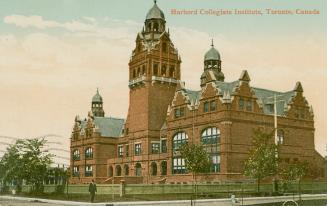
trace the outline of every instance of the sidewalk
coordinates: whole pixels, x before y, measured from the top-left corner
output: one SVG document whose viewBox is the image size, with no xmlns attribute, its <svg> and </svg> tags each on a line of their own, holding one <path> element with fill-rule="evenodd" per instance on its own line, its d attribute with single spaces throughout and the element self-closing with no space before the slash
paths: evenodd
<svg viewBox="0 0 327 206">
<path fill-rule="evenodd" d="M 87 206 L 91 205 L 106 206 L 121 206 L 156 205 L 156 206 L 161 205 L 186 206 L 192 205 L 190 200 L 161 201 L 148 201 L 126 202 L 113 202 L 97 203 L 93 203 L 70 201 L 55 200 L 47 199 L 35 198 L 31 198 L 15 196 L 0 196 L 0 200 L 16 200 L 32 202 L 37 202 L 48 203 L 58 205 L 66 205 Z M 280 202 L 287 200 L 293 200 L 293 196 L 276 196 L 272 197 L 259 197 L 243 198 L 243 205 L 250 205 L 263 203 Z M 205 199 L 197 200 L 196 203 L 197 206 L 231 206 L 232 204 L 230 199 Z M 303 194 L 301 196 L 303 200 L 320 199 L 327 199 L 327 194 Z M 241 205 L 242 200 L 239 198 L 240 203 L 235 205 Z M 297 200 L 299 196 L 294 196 L 294 199 Z"/>
</svg>

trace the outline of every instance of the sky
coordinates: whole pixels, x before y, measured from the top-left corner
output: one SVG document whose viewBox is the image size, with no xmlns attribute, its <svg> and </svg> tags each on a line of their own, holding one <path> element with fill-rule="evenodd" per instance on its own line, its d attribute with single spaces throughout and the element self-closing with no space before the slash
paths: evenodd
<svg viewBox="0 0 327 206">
<path fill-rule="evenodd" d="M 76 115 L 86 117 L 90 107 L 91 99 L 98 87 L 104 100 L 104 109 L 107 116 L 126 118 L 128 106 L 128 62 L 135 44 L 137 32 L 141 32 L 147 11 L 154 5 L 152 0 L 55 0 L 1 0 L 0 5 L 0 94 L 1 98 L 0 109 L 0 136 L 28 138 L 51 134 L 57 134 L 67 150 L 69 146 L 69 139 Z M 327 1 L 323 0 L 310 1 L 304 0 L 216 0 L 158 0 L 157 4 L 164 12 L 172 40 L 182 58 L 182 80 L 186 82 L 186 87 L 198 90 L 200 82 L 199 78 L 203 70 L 203 56 L 210 47 L 212 38 L 222 57 L 222 70 L 226 77 L 225 81 L 233 81 L 239 78 L 243 69 L 248 70 L 252 86 L 281 91 L 289 91 L 293 89 L 297 81 L 301 81 L 306 99 L 313 108 L 315 116 L 315 136 L 316 148 L 322 155 L 327 155 L 327 128 L 324 123 L 327 117 L 326 96 L 327 60 L 327 29 L 325 21 L 327 17 Z M 171 15 L 171 9 L 184 10 L 204 9 L 225 10 L 260 9 L 265 15 L 227 15 L 223 16 L 205 15 Z M 269 15 L 265 13 L 266 9 L 292 10 L 320 10 L 320 15 Z"/>
</svg>

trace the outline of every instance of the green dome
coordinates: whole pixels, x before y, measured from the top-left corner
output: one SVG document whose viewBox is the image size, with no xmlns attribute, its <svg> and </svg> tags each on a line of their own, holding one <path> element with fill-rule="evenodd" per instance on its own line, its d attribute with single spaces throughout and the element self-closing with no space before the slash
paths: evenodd
<svg viewBox="0 0 327 206">
<path fill-rule="evenodd" d="M 92 101 L 93 102 L 102 102 L 103 101 L 101 95 L 100 96 L 99 92 L 97 88 L 97 93 L 93 96 Z"/>
<path fill-rule="evenodd" d="M 146 20 L 153 19 L 161 19 L 165 20 L 165 18 L 164 14 L 157 5 L 155 0 L 155 4 L 153 6 L 148 12 L 146 16 Z"/>
<path fill-rule="evenodd" d="M 212 45 L 211 49 L 208 51 L 206 53 L 204 57 L 204 61 L 209 60 L 220 60 L 220 56 L 219 52 L 215 49 L 213 45 Z"/>
</svg>

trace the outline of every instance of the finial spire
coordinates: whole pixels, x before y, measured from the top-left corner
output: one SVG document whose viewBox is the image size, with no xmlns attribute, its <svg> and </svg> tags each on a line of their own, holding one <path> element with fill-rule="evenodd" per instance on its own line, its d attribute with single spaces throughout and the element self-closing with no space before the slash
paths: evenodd
<svg viewBox="0 0 327 206">
<path fill-rule="evenodd" d="M 154 4 L 156 4 L 157 0 L 154 0 Z"/>
<path fill-rule="evenodd" d="M 97 94 L 99 94 L 99 90 L 97 86 Z"/>
<path fill-rule="evenodd" d="M 211 46 L 214 47 L 213 41 L 213 37 L 211 40 Z"/>
</svg>

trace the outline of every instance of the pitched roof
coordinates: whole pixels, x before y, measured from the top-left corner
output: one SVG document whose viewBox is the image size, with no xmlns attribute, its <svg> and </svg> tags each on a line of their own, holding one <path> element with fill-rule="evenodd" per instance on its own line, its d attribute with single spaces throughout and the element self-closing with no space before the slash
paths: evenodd
<svg viewBox="0 0 327 206">
<path fill-rule="evenodd" d="M 120 137 L 122 133 L 122 131 L 125 121 L 124 119 L 115 118 L 111 117 L 94 117 L 94 122 L 96 129 L 97 127 L 102 137 Z M 87 120 L 83 120 L 82 122 L 81 120 L 81 129 L 83 130 L 85 128 Z"/>
</svg>

